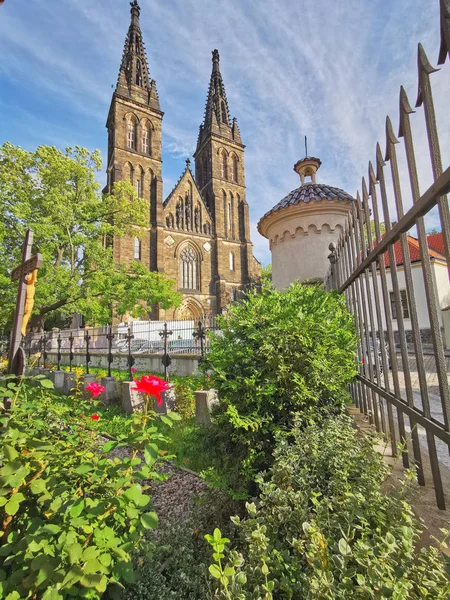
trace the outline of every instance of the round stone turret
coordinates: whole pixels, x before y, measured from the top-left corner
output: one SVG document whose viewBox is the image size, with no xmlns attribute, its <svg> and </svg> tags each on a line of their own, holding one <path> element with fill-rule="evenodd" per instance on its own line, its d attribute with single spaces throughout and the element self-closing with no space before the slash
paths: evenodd
<svg viewBox="0 0 450 600">
<path fill-rule="evenodd" d="M 320 158 L 306 157 L 294 164 L 294 170 L 300 175 L 301 185 L 292 191 L 261 218 L 258 224 L 258 231 L 269 240 L 272 257 L 272 282 L 277 289 L 284 289 L 297 279 L 301 281 L 314 278 L 325 278 L 329 265 L 329 245 L 337 241 L 350 211 L 354 198 L 341 189 L 316 182 L 316 174 L 321 164 Z"/>
</svg>

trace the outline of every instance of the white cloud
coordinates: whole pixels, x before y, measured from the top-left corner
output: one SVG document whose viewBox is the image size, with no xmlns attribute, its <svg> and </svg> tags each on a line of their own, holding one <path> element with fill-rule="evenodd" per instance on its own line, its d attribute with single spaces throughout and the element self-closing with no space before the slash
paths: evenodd
<svg viewBox="0 0 450 600">
<path fill-rule="evenodd" d="M 304 135 L 308 135 L 309 153 L 322 158 L 319 180 L 355 193 L 367 171 L 368 159 L 375 160 L 375 141 L 379 140 L 384 152 L 385 116 L 389 114 L 397 133 L 399 85 L 404 85 L 413 105 L 417 89 L 416 54 L 417 42 L 422 41 L 433 64 L 436 59 L 439 42 L 438 1 L 433 0 L 425 11 L 422 0 L 380 0 L 376 2 L 357 0 L 302 2 L 295 0 L 229 0 L 225 3 L 214 0 L 141 0 L 141 20 L 151 73 L 156 80 L 164 116 L 164 187 L 167 192 L 183 167 L 182 159 L 194 149 L 203 114 L 210 72 L 210 51 L 217 46 L 232 115 L 237 117 L 246 148 L 246 181 L 252 221 L 252 236 L 256 256 L 265 263 L 270 259 L 267 242 L 255 231 L 258 219 L 299 183 L 291 167 L 304 153 Z M 106 145 L 102 120 L 106 120 L 112 85 L 116 80 L 129 18 L 128 5 L 119 0 L 63 0 L 37 0 L 31 5 L 23 0 L 1 7 L 0 35 L 3 56 L 0 77 L 25 91 L 28 85 L 37 94 L 50 96 L 58 107 L 58 115 L 45 115 L 46 120 L 63 120 L 63 108 L 90 116 L 85 127 L 98 128 L 98 146 Z M 433 77 L 445 165 L 450 159 L 450 133 L 446 114 L 450 85 L 449 67 Z M 421 108 L 413 118 L 422 191 L 432 181 Z M 402 140 L 398 147 L 405 205 L 410 203 Z M 394 217 L 394 203 L 391 195 L 391 212 Z M 26 109 L 33 112 L 32 102 Z"/>
</svg>

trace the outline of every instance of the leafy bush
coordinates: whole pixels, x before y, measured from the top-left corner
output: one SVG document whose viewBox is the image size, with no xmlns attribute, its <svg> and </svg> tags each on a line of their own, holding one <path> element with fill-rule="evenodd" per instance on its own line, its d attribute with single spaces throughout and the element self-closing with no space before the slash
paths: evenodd
<svg viewBox="0 0 450 600">
<path fill-rule="evenodd" d="M 158 443 L 163 437 L 152 423 L 156 415 L 146 408 L 145 412 L 132 416 L 128 434 L 103 445 L 98 438 L 100 416 L 95 412 L 96 402 L 76 398 L 56 412 L 52 410 L 51 392 L 38 387 L 18 386 L 7 379 L 2 394 L 12 400 L 10 412 L 0 415 L 0 432 L 3 444 L 0 453 L 0 515 L 3 525 L 0 537 L 0 596 L 12 600 L 37 597 L 47 600 L 69 597 L 99 598 L 109 584 L 134 581 L 131 553 L 141 542 L 143 530 L 157 526 L 158 517 L 150 508 L 150 499 L 141 481 L 162 478 L 153 469 L 160 459 Z M 110 451 L 128 445 L 133 449 L 132 458 L 109 458 Z M 52 387 L 51 381 L 40 379 L 41 385 L 47 388 Z M 138 456 L 139 450 L 143 452 L 145 465 Z"/>
<path fill-rule="evenodd" d="M 355 359 L 356 339 L 352 317 L 346 309 L 344 298 L 333 292 L 329 293 L 319 288 L 294 284 L 284 293 L 264 285 L 261 294 L 251 293 L 245 301 L 233 303 L 220 322 L 222 333 L 211 338 L 211 349 L 202 368 L 211 375 L 212 386 L 218 390 L 220 402 L 215 414 L 215 420 L 222 442 L 216 446 L 221 456 L 228 457 L 231 451 L 234 465 L 239 464 L 241 471 L 251 480 L 258 471 L 270 466 L 276 430 L 292 428 L 294 414 L 301 413 L 305 423 L 318 419 L 332 411 L 338 412 L 347 397 L 343 390 L 355 375 Z"/>
<path fill-rule="evenodd" d="M 379 490 L 387 472 L 380 456 L 375 452 L 369 439 L 360 437 L 348 417 L 327 419 L 321 426 L 294 427 L 292 439 L 280 436 L 270 477 L 261 482 L 261 492 L 258 502 L 247 504 L 248 519 L 232 518 L 241 533 L 243 545 L 230 553 L 225 550 L 228 543 L 219 530 L 207 539 L 215 549 L 214 562 L 209 569 L 216 586 L 216 597 L 232 599 L 289 598 L 336 600 L 380 598 L 407 599 L 432 598 L 442 600 L 450 598 L 450 585 L 439 550 L 435 548 L 419 550 L 417 544 L 420 528 L 405 497 L 405 488 L 399 493 L 384 494 Z"/>
</svg>

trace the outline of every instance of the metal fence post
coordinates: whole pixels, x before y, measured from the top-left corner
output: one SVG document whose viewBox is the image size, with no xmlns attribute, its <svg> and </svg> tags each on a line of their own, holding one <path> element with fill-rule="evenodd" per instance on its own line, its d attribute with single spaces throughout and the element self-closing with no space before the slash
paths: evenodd
<svg viewBox="0 0 450 600">
<path fill-rule="evenodd" d="M 88 330 L 86 330 L 84 337 L 84 339 L 86 343 L 86 374 L 89 374 L 89 364 L 91 360 L 91 357 L 89 351 L 89 344 L 91 337 L 88 332 Z"/>
<path fill-rule="evenodd" d="M 128 365 L 129 377 L 129 381 L 133 381 L 133 377 L 132 368 L 135 362 L 135 360 L 131 353 L 131 342 L 133 338 L 134 340 L 134 335 L 131 334 L 131 329 L 132 328 L 128 327 L 128 333 L 126 337 L 128 344 L 128 359 L 127 361 Z"/>
<path fill-rule="evenodd" d="M 60 370 L 61 354 L 61 345 L 62 341 L 60 333 L 60 331 L 59 330 L 57 341 L 58 352 L 57 353 L 57 368 L 58 372 Z"/>
<path fill-rule="evenodd" d="M 74 357 L 73 348 L 74 337 L 72 332 L 71 330 L 69 337 L 69 371 L 72 372 L 72 365 Z"/>
<path fill-rule="evenodd" d="M 169 380 L 168 379 L 167 370 L 171 363 L 171 359 L 168 353 L 167 348 L 167 341 L 169 336 L 173 334 L 173 331 L 168 330 L 167 322 L 165 322 L 163 330 L 159 332 L 161 339 L 164 339 L 164 354 L 162 358 L 162 363 L 164 367 L 164 371 L 165 381 Z"/>
<path fill-rule="evenodd" d="M 111 377 L 111 365 L 113 361 L 112 350 L 112 342 L 115 336 L 115 335 L 112 331 L 112 327 L 110 324 L 106 337 L 108 341 L 108 377 Z"/>
</svg>

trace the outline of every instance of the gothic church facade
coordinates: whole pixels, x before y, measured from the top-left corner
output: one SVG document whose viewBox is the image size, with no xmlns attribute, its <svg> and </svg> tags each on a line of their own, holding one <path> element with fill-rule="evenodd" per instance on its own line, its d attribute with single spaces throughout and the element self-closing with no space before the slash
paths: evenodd
<svg viewBox="0 0 450 600">
<path fill-rule="evenodd" d="M 183 293 L 183 302 L 178 309 L 165 310 L 155 307 L 150 316 L 157 319 L 198 318 L 219 313 L 260 276 L 260 264 L 253 256 L 245 184 L 244 149 L 236 119 L 231 120 L 223 81 L 219 66 L 219 53 L 215 49 L 204 120 L 200 127 L 195 155 L 195 173 L 189 159 L 176 185 L 167 198 L 163 200 L 162 157 L 162 113 L 155 82 L 150 77 L 139 19 L 141 10 L 136 0 L 131 1 L 131 22 L 127 36 L 117 84 L 107 120 L 108 141 L 107 190 L 111 190 L 115 181 L 130 179 L 139 196 L 148 200 L 149 223 L 141 239 L 129 237 L 113 239 L 113 250 L 116 263 L 129 263 L 138 259 L 150 270 L 162 272 L 177 282 L 177 288 Z"/>
</svg>

